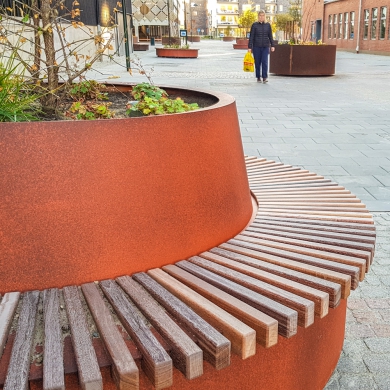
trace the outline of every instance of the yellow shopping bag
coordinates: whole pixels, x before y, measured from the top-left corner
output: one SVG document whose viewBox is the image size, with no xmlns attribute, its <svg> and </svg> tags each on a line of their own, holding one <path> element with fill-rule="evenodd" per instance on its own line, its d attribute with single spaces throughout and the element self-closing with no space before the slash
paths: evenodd
<svg viewBox="0 0 390 390">
<path fill-rule="evenodd" d="M 245 55 L 243 64 L 243 68 L 244 72 L 254 72 L 254 58 L 252 54 L 253 53 L 247 52 Z"/>
</svg>

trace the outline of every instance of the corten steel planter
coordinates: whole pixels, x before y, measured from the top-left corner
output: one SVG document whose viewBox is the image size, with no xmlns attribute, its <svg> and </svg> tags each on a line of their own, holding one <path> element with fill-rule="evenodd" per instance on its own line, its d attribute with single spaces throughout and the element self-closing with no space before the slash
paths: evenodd
<svg viewBox="0 0 390 390">
<path fill-rule="evenodd" d="M 187 40 L 190 42 L 200 42 L 201 38 L 201 37 L 197 35 L 192 35 L 194 36 L 189 35 L 188 37 L 187 35 Z"/>
<path fill-rule="evenodd" d="M 232 45 L 234 49 L 248 49 L 248 45 L 249 39 L 243 38 L 236 38 L 236 43 Z"/>
<path fill-rule="evenodd" d="M 156 48 L 156 54 L 158 57 L 179 58 L 197 58 L 199 49 L 183 49 L 177 48 L 179 49 L 171 48 Z"/>
<path fill-rule="evenodd" d="M 234 41 L 235 38 L 230 36 L 226 36 L 228 37 L 223 37 L 223 41 L 226 42 L 230 42 Z"/>
<path fill-rule="evenodd" d="M 333 75 L 335 72 L 336 50 L 336 45 L 279 45 L 275 47 L 275 51 L 271 52 L 270 61 L 270 72 L 277 75 L 310 76 Z"/>
<path fill-rule="evenodd" d="M 245 227 L 252 215 L 252 206 L 245 165 L 235 102 L 230 95 L 166 88 L 168 93 L 179 95 L 187 101 L 207 100 L 211 106 L 187 113 L 136 118 L 87 121 L 63 121 L 2 124 L 0 136 L 0 233 L 0 293 L 57 287 L 105 279 L 158 267 L 199 253 L 230 239 Z"/>
<path fill-rule="evenodd" d="M 169 37 L 162 37 L 162 41 L 161 41 L 163 45 L 180 45 L 181 41 L 181 38 L 177 37 L 171 37 L 169 40 Z"/>
</svg>

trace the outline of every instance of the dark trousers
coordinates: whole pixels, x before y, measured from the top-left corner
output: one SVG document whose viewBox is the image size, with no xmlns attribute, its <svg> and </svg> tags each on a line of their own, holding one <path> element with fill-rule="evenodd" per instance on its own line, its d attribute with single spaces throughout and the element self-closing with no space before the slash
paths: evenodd
<svg viewBox="0 0 390 390">
<path fill-rule="evenodd" d="M 269 54 L 270 50 L 269 47 L 253 47 L 253 49 L 252 50 L 255 62 L 255 68 L 256 78 L 260 78 L 262 77 L 264 79 L 268 78 L 268 62 Z M 261 66 L 261 70 L 260 72 L 260 68 Z"/>
</svg>

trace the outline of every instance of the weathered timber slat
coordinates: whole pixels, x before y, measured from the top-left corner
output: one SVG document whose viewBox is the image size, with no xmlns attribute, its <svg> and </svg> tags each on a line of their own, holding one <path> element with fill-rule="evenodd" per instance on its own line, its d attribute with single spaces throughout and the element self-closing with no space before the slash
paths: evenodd
<svg viewBox="0 0 390 390">
<path fill-rule="evenodd" d="M 235 270 L 283 289 L 313 301 L 315 305 L 315 315 L 321 318 L 328 314 L 329 303 L 329 294 L 308 286 L 263 270 L 252 267 L 247 265 L 210 252 L 203 252 L 198 256 Z"/>
<path fill-rule="evenodd" d="M 170 275 L 169 267 L 176 267 L 172 265 L 165 269 L 154 269 L 147 271 L 149 275 L 170 292 L 189 306 L 199 315 L 219 331 L 230 340 L 232 351 L 243 359 L 253 356 L 256 352 L 256 332 L 253 328 L 244 323 L 243 318 L 239 319 L 230 314 L 221 306 L 217 305 L 184 284 Z M 267 330 L 264 330 L 264 339 L 267 339 Z M 276 325 L 276 337 L 277 335 L 277 323 Z M 268 340 L 264 340 L 265 345 Z M 266 328 L 265 323 L 262 327 Z M 271 321 L 276 322 L 272 318 Z"/>
<path fill-rule="evenodd" d="M 257 233 L 252 231 L 245 231 L 235 237 L 238 240 L 246 241 L 273 248 L 287 257 L 288 256 L 286 252 L 292 252 L 308 256 L 340 263 L 360 268 L 360 277 L 364 278 L 365 273 L 370 264 L 371 256 L 371 252 L 359 250 L 353 250 L 348 248 L 344 248 L 327 244 L 319 244 L 308 241 L 288 238 L 277 236 L 270 234 Z"/>
<path fill-rule="evenodd" d="M 174 265 L 166 265 L 162 269 L 176 279 L 184 284 L 187 289 L 184 288 L 175 290 L 171 288 L 172 292 L 177 292 L 177 296 L 189 305 L 195 310 L 200 306 L 198 313 L 203 312 L 208 305 L 203 305 L 197 294 L 193 294 L 192 289 L 204 297 L 208 299 L 216 305 L 236 317 L 256 331 L 256 341 L 265 348 L 273 347 L 278 341 L 278 322 L 273 318 L 265 314 L 251 306 L 216 287 Z M 165 286 L 168 290 L 171 285 L 176 285 L 176 281 L 165 277 L 157 279 L 161 283 L 165 282 Z M 214 316 L 213 311 L 205 315 Z"/>
<path fill-rule="evenodd" d="M 304 226 L 297 224 L 287 226 L 282 223 L 272 223 L 273 221 L 269 223 L 259 223 L 258 221 L 254 221 L 246 230 L 259 229 L 266 229 L 274 234 L 279 234 L 278 231 L 281 234 L 285 232 L 294 234 L 295 232 L 297 238 L 304 236 L 313 237 L 321 239 L 325 238 L 334 240 L 335 244 L 340 243 L 341 246 L 345 242 L 352 247 L 352 243 L 367 244 L 373 249 L 375 245 L 375 238 L 370 235 L 365 235 L 359 234 L 359 231 L 355 231 L 344 229 L 340 229 L 334 228 L 334 231 L 330 228 L 313 225 L 308 225 Z M 368 231 L 367 233 L 372 233 Z"/>
<path fill-rule="evenodd" d="M 23 294 L 22 308 L 19 317 L 18 326 L 12 350 L 11 357 L 3 390 L 28 390 L 28 378 L 30 366 L 30 353 L 32 345 L 35 327 L 35 320 L 39 298 L 39 291 L 28 291 Z"/>
<path fill-rule="evenodd" d="M 319 267 L 295 261 L 260 251 L 255 244 L 248 243 L 237 240 L 228 240 L 229 247 L 226 247 L 226 244 L 221 244 L 220 247 L 226 249 L 261 260 L 288 268 L 324 279 L 339 284 L 341 288 L 341 298 L 345 299 L 349 296 L 351 287 L 351 276 L 342 273 Z"/>
<path fill-rule="evenodd" d="M 268 262 L 251 256 L 251 250 L 245 251 L 245 248 L 236 247 L 230 243 L 226 243 L 211 249 L 208 251 L 221 256 L 258 269 L 266 271 L 311 287 L 329 294 L 329 307 L 335 308 L 339 305 L 341 297 L 341 285 L 323 278 L 317 277 L 309 273 L 297 271 L 291 268 L 282 266 L 272 262 Z"/>
<path fill-rule="evenodd" d="M 113 377 L 116 383 L 118 389 L 129 390 L 138 390 L 139 386 L 139 372 L 132 356 L 130 353 L 122 336 L 114 322 L 109 310 L 105 304 L 103 299 L 100 294 L 95 283 L 88 283 L 81 286 L 85 298 L 107 351 L 112 359 L 112 365 Z"/>
<path fill-rule="evenodd" d="M 168 354 L 158 341 L 137 311 L 136 306 L 127 298 L 125 294 L 115 282 L 111 280 L 106 280 L 99 283 L 108 300 L 115 310 L 118 317 L 135 344 L 141 353 L 143 358 L 141 363 L 143 370 L 156 389 L 162 389 L 171 386 L 173 382 L 172 360 Z"/>
<path fill-rule="evenodd" d="M 343 230 L 348 228 L 351 232 L 358 231 L 359 234 L 366 235 L 374 237 L 376 236 L 375 227 L 373 224 L 369 224 L 365 223 L 369 220 L 363 220 L 363 223 L 350 223 L 342 221 L 330 220 L 311 219 L 307 216 L 301 219 L 297 218 L 285 218 L 277 216 L 267 215 L 263 213 L 259 213 L 255 220 L 261 223 L 276 222 L 285 224 L 285 226 L 294 226 L 297 224 L 302 227 L 312 225 L 310 226 L 315 226 L 322 230 L 323 229 L 336 229 Z"/>
<path fill-rule="evenodd" d="M 249 240 L 234 239 L 229 241 L 229 243 L 251 249 L 261 252 L 265 255 L 274 256 L 299 263 L 321 268 L 322 269 L 332 271 L 350 276 L 351 280 L 351 288 L 356 289 L 360 280 L 361 270 L 365 275 L 365 264 L 363 259 L 361 262 L 360 267 L 353 266 L 335 261 L 326 260 L 319 258 L 285 250 L 269 246 L 261 245 Z"/>
<path fill-rule="evenodd" d="M 20 297 L 20 292 L 11 292 L 5 294 L 2 299 L 0 305 L 0 358 L 2 356 L 7 339 L 8 335 L 12 322 Z"/>
<path fill-rule="evenodd" d="M 204 354 L 204 358 L 212 364 L 215 368 L 220 369 L 224 368 L 230 365 L 230 355 L 231 345 L 230 341 L 204 320 L 189 307 L 145 273 L 137 273 L 132 276 L 138 282 L 168 311 L 195 336 L 198 344 L 202 349 Z"/>
<path fill-rule="evenodd" d="M 264 282 L 239 272 L 197 256 L 195 256 L 188 259 L 188 261 L 219 275 L 249 289 L 273 300 L 292 309 L 297 311 L 298 315 L 298 325 L 305 328 L 313 324 L 314 320 L 314 302 L 283 289 L 276 287 L 271 284 Z"/>
<path fill-rule="evenodd" d="M 203 375 L 203 352 L 192 340 L 171 318 L 166 312 L 151 296 L 142 286 L 129 277 L 120 277 L 118 282 L 122 288 L 129 296 L 139 309 L 153 326 L 172 348 L 170 354 L 172 358 L 174 365 L 185 375 L 187 379 L 192 379 Z"/>
<path fill-rule="evenodd" d="M 54 288 L 55 289 L 48 289 L 43 291 L 43 303 L 44 325 L 44 348 L 43 379 L 43 390 L 61 390 L 65 389 L 64 367 L 63 358 L 63 345 L 59 309 L 59 290 Z"/>
<path fill-rule="evenodd" d="M 94 348 L 92 344 L 90 333 L 88 329 L 84 310 L 77 286 L 69 286 L 63 288 L 63 293 L 66 306 L 66 310 L 71 331 L 71 338 L 78 370 L 78 376 L 81 387 L 85 390 L 103 390 L 103 385 L 102 378 Z"/>
<path fill-rule="evenodd" d="M 200 267 L 187 261 L 179 261 L 176 265 L 185 270 L 230 294 L 270 316 L 274 318 L 278 321 L 278 330 L 279 334 L 287 338 L 291 337 L 297 333 L 298 313 L 295 311 L 258 293 L 252 291 L 247 288 Z"/>
</svg>

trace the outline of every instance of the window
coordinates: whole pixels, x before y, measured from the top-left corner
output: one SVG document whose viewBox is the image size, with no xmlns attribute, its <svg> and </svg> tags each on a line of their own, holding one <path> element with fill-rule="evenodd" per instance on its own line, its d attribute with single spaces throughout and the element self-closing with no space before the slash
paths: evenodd
<svg viewBox="0 0 390 390">
<path fill-rule="evenodd" d="M 333 16 L 333 38 L 337 38 L 337 16 L 335 13 Z"/>
<path fill-rule="evenodd" d="M 260 4 L 256 4 L 255 8 L 256 12 L 259 12 L 261 10 L 260 6 L 261 8 Z"/>
<path fill-rule="evenodd" d="M 386 24 L 387 12 L 387 7 L 381 7 L 380 12 L 380 19 L 381 17 L 380 24 L 380 28 L 379 37 L 380 39 L 384 39 L 385 37 Z"/>
<path fill-rule="evenodd" d="M 372 11 L 371 29 L 371 39 L 374 40 L 377 38 L 377 24 L 378 12 L 378 8 L 373 8 Z"/>
<path fill-rule="evenodd" d="M 279 12 L 283 12 L 283 5 L 279 5 Z"/>
<path fill-rule="evenodd" d="M 350 24 L 349 33 L 350 39 L 353 39 L 354 37 L 354 26 L 355 12 L 350 12 Z"/>
<path fill-rule="evenodd" d="M 339 15 L 339 25 L 338 38 L 341 39 L 342 39 L 343 35 L 342 26 L 343 28 L 343 15 L 341 12 Z"/>
<path fill-rule="evenodd" d="M 328 31 L 328 38 L 331 39 L 332 37 L 332 15 L 329 15 Z"/>
<path fill-rule="evenodd" d="M 348 18 L 349 14 L 348 13 L 344 13 L 344 39 L 348 39 Z"/>
<path fill-rule="evenodd" d="M 367 39 L 368 38 L 369 22 L 369 10 L 367 9 L 365 10 L 364 11 L 364 26 L 363 35 L 363 39 Z"/>
</svg>

